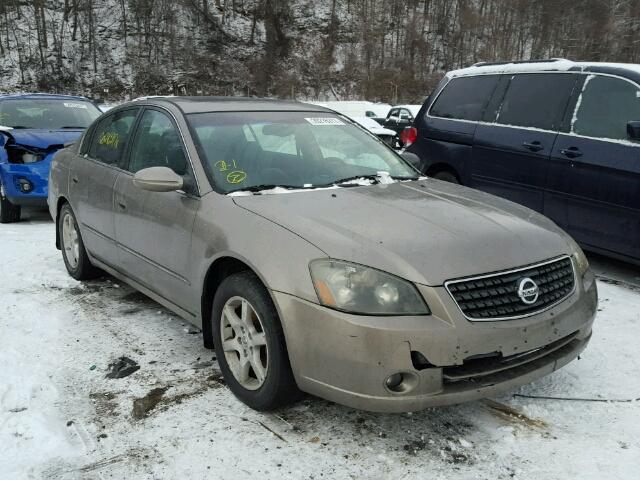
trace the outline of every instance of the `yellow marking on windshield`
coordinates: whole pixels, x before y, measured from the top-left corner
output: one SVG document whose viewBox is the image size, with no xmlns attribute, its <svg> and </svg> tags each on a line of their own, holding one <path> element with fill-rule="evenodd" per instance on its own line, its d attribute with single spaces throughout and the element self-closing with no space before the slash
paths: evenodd
<svg viewBox="0 0 640 480">
<path fill-rule="evenodd" d="M 237 184 L 243 182 L 246 178 L 246 173 L 242 171 L 238 170 L 236 170 L 229 173 L 226 178 L 228 183 L 233 184 Z"/>
<path fill-rule="evenodd" d="M 227 161 L 223 160 L 220 160 L 214 164 L 219 170 L 220 172 L 224 172 L 230 169 L 230 165 Z M 235 160 L 232 160 L 231 163 L 233 167 L 233 168 L 237 168 L 237 166 Z"/>
</svg>

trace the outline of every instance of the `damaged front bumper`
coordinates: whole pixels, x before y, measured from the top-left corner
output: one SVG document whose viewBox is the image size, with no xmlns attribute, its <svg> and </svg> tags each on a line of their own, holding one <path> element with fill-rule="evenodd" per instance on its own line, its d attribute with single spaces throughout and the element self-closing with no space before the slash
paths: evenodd
<svg viewBox="0 0 640 480">
<path fill-rule="evenodd" d="M 52 158 L 55 152 L 51 152 L 45 156 L 42 160 L 32 163 L 23 164 L 19 163 L 0 162 L 0 182 L 2 185 L 4 195 L 13 205 L 42 206 L 47 206 L 48 184 L 48 177 Z"/>
<path fill-rule="evenodd" d="M 428 316 L 374 317 L 342 313 L 281 292 L 272 292 L 284 327 L 290 361 L 298 386 L 306 392 L 358 409 L 383 412 L 403 412 L 420 410 L 426 407 L 458 403 L 494 395 L 520 386 L 552 372 L 576 358 L 588 344 L 597 307 L 597 291 L 593 273 L 587 272 L 577 283 L 574 293 L 556 306 L 538 314 L 513 320 L 475 322 L 466 319 L 444 287 L 417 286 L 433 312 Z"/>
</svg>

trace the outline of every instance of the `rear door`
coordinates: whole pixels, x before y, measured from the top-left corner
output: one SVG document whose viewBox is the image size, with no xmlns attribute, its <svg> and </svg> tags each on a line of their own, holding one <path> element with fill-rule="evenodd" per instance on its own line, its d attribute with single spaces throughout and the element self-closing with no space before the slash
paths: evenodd
<svg viewBox="0 0 640 480">
<path fill-rule="evenodd" d="M 628 121 L 640 121 L 640 87 L 629 80 L 612 76 L 592 74 L 581 76 L 582 90 L 575 95 L 575 106 L 566 117 L 566 128 L 560 133 L 552 152 L 545 213 L 581 243 L 586 246 L 640 258 L 640 143 L 628 139 L 626 128 Z"/>
<path fill-rule="evenodd" d="M 544 193 L 551 152 L 561 123 L 576 81 L 576 75 L 564 73 L 529 73 L 504 76 L 508 83 L 503 97 L 496 102 L 495 117 L 479 124 L 475 131 L 471 167 L 471 186 L 522 204 L 542 213 L 544 206 Z"/>
<path fill-rule="evenodd" d="M 78 220 L 84 244 L 90 254 L 102 262 L 115 266 L 118 259 L 115 238 L 113 212 L 113 188 L 123 165 L 123 155 L 139 110 L 138 108 L 117 111 L 101 120 L 94 128 L 88 139 L 83 143 L 81 151 L 75 158 L 71 166 L 69 188 L 71 205 Z"/>
<path fill-rule="evenodd" d="M 195 216 L 200 204 L 193 173 L 189 163 L 179 130 L 169 115 L 161 109 L 145 108 L 142 114 L 131 146 L 127 168 L 117 179 L 114 191 L 115 214 L 114 219 L 115 237 L 119 247 L 119 262 L 125 274 L 191 314 L 193 309 L 189 309 L 192 279 L 191 256 L 191 235 Z M 140 189 L 133 184 L 134 174 L 139 170 L 157 166 L 169 167 L 184 178 L 184 191 L 164 192 L 153 192 Z"/>
<path fill-rule="evenodd" d="M 426 160 L 424 171 L 437 164 L 444 164 L 459 173 L 463 184 L 469 185 L 471 180 L 467 170 L 471 157 L 474 134 L 479 121 L 483 118 L 486 109 L 498 85 L 500 75 L 479 75 L 473 76 L 452 78 L 437 94 L 433 103 L 429 108 L 428 113 L 417 120 L 418 131 L 420 138 L 411 147 L 410 151 L 417 154 L 421 159 Z"/>
</svg>

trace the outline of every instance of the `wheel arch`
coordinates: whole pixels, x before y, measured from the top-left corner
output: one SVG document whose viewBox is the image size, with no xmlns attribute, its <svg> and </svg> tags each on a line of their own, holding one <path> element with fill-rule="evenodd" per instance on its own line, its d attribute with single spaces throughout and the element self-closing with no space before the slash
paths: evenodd
<svg viewBox="0 0 640 480">
<path fill-rule="evenodd" d="M 448 163 L 444 163 L 440 162 L 441 163 L 436 163 L 431 165 L 426 169 L 424 173 L 428 176 L 433 176 L 438 173 L 445 171 L 450 173 L 454 175 L 462 185 L 461 177 L 458 171 Z"/>
<path fill-rule="evenodd" d="M 213 348 L 213 339 L 211 329 L 211 319 L 213 300 L 216 293 L 221 283 L 229 276 L 238 273 L 247 271 L 253 273 L 267 289 L 272 301 L 275 303 L 270 291 L 261 275 L 245 261 L 234 256 L 228 255 L 222 255 L 214 260 L 208 268 L 203 281 L 201 299 L 201 309 L 202 331 L 204 344 L 206 348 Z"/>
<path fill-rule="evenodd" d="M 56 247 L 59 251 L 61 249 L 59 232 L 58 223 L 60 212 L 65 203 L 69 203 L 67 199 L 63 196 L 60 196 L 57 200 L 56 208 L 55 227 L 56 225 L 55 232 L 56 237 L 55 242 Z"/>
</svg>

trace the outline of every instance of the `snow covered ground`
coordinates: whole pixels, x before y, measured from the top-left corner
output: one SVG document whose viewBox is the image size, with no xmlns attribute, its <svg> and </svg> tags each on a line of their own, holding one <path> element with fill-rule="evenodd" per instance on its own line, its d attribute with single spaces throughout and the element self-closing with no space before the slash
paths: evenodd
<svg viewBox="0 0 640 480">
<path fill-rule="evenodd" d="M 637 479 L 640 471 L 640 401 L 621 401 L 640 398 L 640 288 L 610 280 L 599 282 L 601 305 L 592 342 L 580 360 L 531 385 L 501 397 L 454 407 L 432 409 L 407 415 L 384 415 L 356 411 L 311 397 L 286 410 L 268 414 L 256 413 L 237 401 L 225 387 L 211 351 L 204 349 L 200 338 L 181 319 L 110 277 L 83 284 L 68 277 L 54 243 L 54 228 L 46 214 L 36 214 L 22 223 L 0 226 L 0 479 L 45 478 L 49 479 L 244 478 L 258 475 L 262 478 L 447 479 Z M 123 379 L 105 379 L 109 363 L 124 354 L 140 363 L 140 370 Z M 589 401 L 542 399 L 528 396 L 593 399 Z M 606 271 L 606 261 L 598 260 L 599 271 Z M 632 268 L 630 277 L 639 277 Z"/>
</svg>

